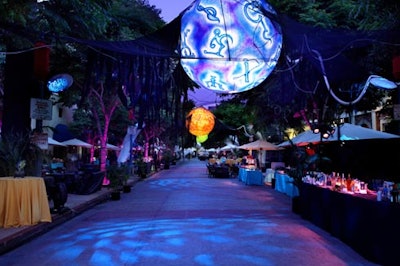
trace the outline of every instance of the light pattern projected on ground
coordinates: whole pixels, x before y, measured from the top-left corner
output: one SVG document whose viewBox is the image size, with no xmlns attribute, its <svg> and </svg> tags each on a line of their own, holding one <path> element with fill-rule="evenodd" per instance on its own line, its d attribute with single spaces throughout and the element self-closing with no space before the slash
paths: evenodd
<svg viewBox="0 0 400 266">
<path fill-rule="evenodd" d="M 267 2 L 258 0 L 244 1 L 223 0 L 219 1 L 211 0 L 199 0 L 183 14 L 181 26 L 181 39 L 180 50 L 182 59 L 181 63 L 187 75 L 199 85 L 207 89 L 221 93 L 236 93 L 250 90 L 264 81 L 274 68 L 279 58 L 282 44 L 282 36 L 279 25 L 268 18 L 274 16 L 275 12 Z"/>
<path fill-rule="evenodd" d="M 271 247 L 265 245 L 265 241 L 274 231 L 279 235 L 278 224 L 269 222 L 265 218 L 248 215 L 244 216 L 239 215 L 235 218 L 215 218 L 167 219 L 145 220 L 134 220 L 114 219 L 100 223 L 60 236 L 56 239 L 58 244 L 49 246 L 46 253 L 50 254 L 52 262 L 58 261 L 63 265 L 87 261 L 88 265 L 151 265 L 150 262 L 154 265 L 185 265 L 183 262 L 189 262 L 186 265 L 224 265 L 221 257 L 214 254 L 219 250 L 231 250 L 224 256 L 227 261 L 235 261 L 240 265 L 249 265 L 248 263 L 255 265 L 272 265 L 268 258 L 259 256 L 263 251 L 275 249 L 276 256 L 294 249 L 301 249 L 303 245 L 288 247 L 284 245 Z M 250 246 L 258 256 L 232 249 L 236 246 L 235 239 L 231 237 L 231 230 L 239 230 L 243 239 L 243 245 Z M 186 245 L 192 245 L 192 254 L 188 257 Z M 254 230 L 249 230 L 243 223 L 255 226 Z M 87 244 L 95 242 L 91 247 Z M 281 233 L 283 239 L 287 236 Z"/>
</svg>

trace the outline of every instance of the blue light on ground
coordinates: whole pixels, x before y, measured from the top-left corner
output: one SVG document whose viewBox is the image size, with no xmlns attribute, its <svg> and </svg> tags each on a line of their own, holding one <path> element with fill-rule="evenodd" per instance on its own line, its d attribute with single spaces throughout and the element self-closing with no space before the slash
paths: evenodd
<svg viewBox="0 0 400 266">
<path fill-rule="evenodd" d="M 221 265 L 220 262 L 214 261 L 216 250 L 227 250 L 226 256 L 227 260 L 234 260 L 247 266 L 250 261 L 252 265 L 268 265 L 268 259 L 260 257 L 260 253 L 266 247 L 264 242 L 272 228 L 279 226 L 274 223 L 265 221 L 265 217 L 251 216 L 245 215 L 234 218 L 202 218 L 180 219 L 132 220 L 111 218 L 86 228 L 82 227 L 68 235 L 61 235 L 55 241 L 59 245 L 44 246 L 52 261 L 58 261 L 63 265 L 83 260 L 86 257 L 88 265 L 128 265 L 154 261 L 159 265 L 167 265 L 180 264 L 182 260 L 189 261 L 194 265 Z M 241 234 L 244 246 L 250 247 L 259 255 L 245 254 L 239 250 L 235 250 L 236 245 L 231 235 L 232 230 Z M 279 254 L 294 247 L 275 247 L 273 251 Z M 187 244 L 192 246 L 191 257 L 187 259 Z M 248 226 L 256 226 L 255 230 L 248 230 Z M 281 233 L 282 238 L 286 237 L 285 233 Z M 88 243 L 93 243 L 93 240 L 98 240 L 89 246 Z M 274 237 L 280 236 L 279 231 Z"/>
</svg>

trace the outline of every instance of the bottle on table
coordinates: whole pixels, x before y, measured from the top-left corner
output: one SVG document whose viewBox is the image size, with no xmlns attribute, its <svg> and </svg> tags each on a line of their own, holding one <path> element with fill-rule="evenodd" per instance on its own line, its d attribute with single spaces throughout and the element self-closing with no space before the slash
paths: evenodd
<svg viewBox="0 0 400 266">
<path fill-rule="evenodd" d="M 353 183 L 349 172 L 347 179 L 346 178 L 346 183 L 347 191 L 349 192 L 353 192 L 353 189 L 354 191 L 352 184 L 353 186 Z"/>
</svg>

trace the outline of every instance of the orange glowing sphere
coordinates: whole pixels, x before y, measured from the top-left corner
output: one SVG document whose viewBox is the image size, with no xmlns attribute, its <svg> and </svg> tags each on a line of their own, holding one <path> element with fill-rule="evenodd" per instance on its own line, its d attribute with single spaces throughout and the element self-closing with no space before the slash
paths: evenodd
<svg viewBox="0 0 400 266">
<path fill-rule="evenodd" d="M 215 123 L 215 119 L 213 114 L 208 110 L 202 107 L 199 107 L 194 109 L 187 115 L 186 120 L 186 126 L 189 130 L 190 133 L 196 136 L 203 136 L 207 135 L 211 132 L 214 127 Z"/>
</svg>

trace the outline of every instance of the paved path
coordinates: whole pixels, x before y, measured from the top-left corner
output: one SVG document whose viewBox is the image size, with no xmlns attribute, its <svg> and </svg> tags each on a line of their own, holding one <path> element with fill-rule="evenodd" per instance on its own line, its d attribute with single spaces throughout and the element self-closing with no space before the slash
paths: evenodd
<svg viewBox="0 0 400 266">
<path fill-rule="evenodd" d="M 130 193 L 122 194 L 121 201 L 107 201 L 97 205 L 46 233 L 5 254 L 0 257 L 0 265 L 58 266 L 67 265 L 149 265 L 153 266 L 206 265 L 212 266 L 223 265 L 235 266 L 260 265 L 264 266 L 273 265 L 373 265 L 343 243 L 309 222 L 302 219 L 291 211 L 291 200 L 285 195 L 275 191 L 268 186 L 246 186 L 235 178 L 225 179 L 208 178 L 204 161 L 192 159 L 162 171 L 136 184 Z"/>
</svg>

